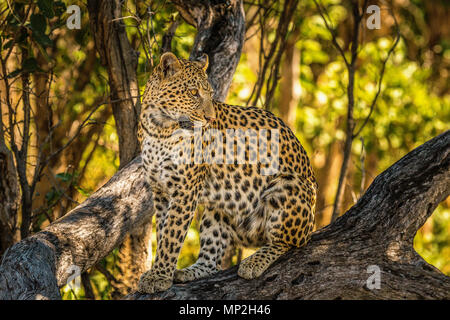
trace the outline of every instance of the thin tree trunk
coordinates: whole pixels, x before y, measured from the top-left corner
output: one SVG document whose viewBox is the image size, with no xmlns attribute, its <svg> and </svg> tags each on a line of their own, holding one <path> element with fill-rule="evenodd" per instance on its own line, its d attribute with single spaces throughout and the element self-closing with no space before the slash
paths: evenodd
<svg viewBox="0 0 450 320">
<path fill-rule="evenodd" d="M 120 167 L 122 168 L 132 160 L 140 151 L 139 143 L 137 137 L 137 124 L 139 120 L 140 108 L 139 90 L 136 71 L 137 65 L 137 53 L 132 49 L 122 20 L 121 1 L 117 0 L 89 0 L 88 4 L 91 26 L 93 32 L 97 50 L 100 55 L 102 63 L 106 68 L 108 72 L 111 95 L 112 99 L 119 101 L 112 104 L 113 113 L 119 140 Z M 118 297 L 127 294 L 136 286 L 140 276 L 148 267 L 147 261 L 151 250 L 151 244 L 148 240 L 151 235 L 151 220 L 148 226 L 141 228 L 126 236 L 124 243 L 120 244 L 117 264 L 118 272 L 116 276 L 117 282 L 113 284 L 113 297 Z"/>
<path fill-rule="evenodd" d="M 94 37 L 97 51 L 99 52 L 102 64 L 107 68 L 111 93 L 111 100 L 117 101 L 112 104 L 113 112 L 116 123 L 116 128 L 119 139 L 120 167 L 124 166 L 136 156 L 140 151 L 139 143 L 137 139 L 137 124 L 139 120 L 140 108 L 139 90 L 136 72 L 138 55 L 132 48 L 128 40 L 123 21 L 119 20 L 111 21 L 122 17 L 121 10 L 121 1 L 89 0 L 88 5 L 91 27 Z"/>
<path fill-rule="evenodd" d="M 204 0 L 200 1 L 194 0 L 174 0 L 173 2 L 186 22 L 197 28 L 197 33 L 193 47 L 191 51 L 190 58 L 195 60 L 200 57 L 205 53 L 209 55 L 209 66 L 208 70 L 209 80 L 214 90 L 214 99 L 221 101 L 225 101 L 235 70 L 239 62 L 245 38 L 245 15 L 242 0 L 222 0 L 214 1 Z"/>
<path fill-rule="evenodd" d="M 303 248 L 291 250 L 283 256 L 258 279 L 248 281 L 238 277 L 234 268 L 219 273 L 209 278 L 185 284 L 175 285 L 166 292 L 153 295 L 131 294 L 127 299 L 181 299 L 185 298 L 194 299 L 361 299 L 450 299 L 450 279 L 425 261 L 413 250 L 413 239 L 416 232 L 433 212 L 437 205 L 450 195 L 450 131 L 446 131 L 409 153 L 377 177 L 361 199 L 345 214 L 333 223 L 313 234 L 312 240 Z M 152 207 L 151 192 L 146 184 L 140 156 L 120 171 L 105 185 L 79 206 L 43 230 L 14 245 L 5 253 L 0 269 L 0 299 L 15 299 L 60 298 L 59 288 L 65 284 L 70 274 L 69 267 L 76 264 L 82 272 L 93 266 L 121 242 L 125 234 L 145 222 Z M 379 289 L 370 289 L 370 278 L 379 269 L 380 284 Z"/>
<path fill-rule="evenodd" d="M 17 219 L 20 205 L 20 195 L 16 172 L 12 153 L 5 144 L 3 138 L 3 134 L 0 130 L 0 157 L 0 258 L 5 250 L 20 240 L 19 228 Z"/>
<path fill-rule="evenodd" d="M 340 172 L 339 180 L 332 213 L 331 221 L 335 221 L 340 214 L 346 185 L 349 164 L 351 156 L 352 147 L 354 136 L 355 122 L 353 112 L 354 114 L 354 105 L 355 103 L 354 92 L 356 65 L 358 54 L 360 28 L 360 24 L 362 17 L 360 14 L 360 8 L 357 1 L 353 1 L 352 6 L 353 26 L 351 48 L 351 61 L 346 63 L 348 80 L 347 93 L 348 102 L 347 107 L 346 135 L 343 152 L 343 160 Z M 365 3 L 362 8 L 364 13 L 365 8 Z"/>
<path fill-rule="evenodd" d="M 297 106 L 299 102 L 300 92 L 298 91 L 300 88 L 300 50 L 295 45 L 299 35 L 299 30 L 296 28 L 289 37 L 286 44 L 285 54 L 281 69 L 280 92 L 280 97 L 279 108 L 280 116 L 290 128 L 295 128 L 296 112 Z"/>
<path fill-rule="evenodd" d="M 333 206 L 333 202 L 337 185 L 340 164 L 342 163 L 342 154 L 338 141 L 333 141 L 330 146 L 326 150 L 326 157 L 324 166 L 318 170 L 316 170 L 316 176 L 320 191 L 318 194 L 315 217 L 316 229 L 319 229 L 327 225 L 331 222 L 331 218 Z"/>
</svg>

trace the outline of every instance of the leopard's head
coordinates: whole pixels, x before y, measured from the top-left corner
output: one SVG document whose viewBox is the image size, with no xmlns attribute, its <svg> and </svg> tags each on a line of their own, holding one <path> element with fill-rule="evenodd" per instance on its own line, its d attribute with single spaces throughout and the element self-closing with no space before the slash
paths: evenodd
<svg viewBox="0 0 450 320">
<path fill-rule="evenodd" d="M 144 93 L 142 113 L 151 118 L 152 121 L 164 127 L 167 127 L 176 123 L 185 123 L 206 126 L 215 118 L 215 110 L 213 106 L 212 99 L 213 91 L 207 77 L 206 70 L 208 67 L 208 59 L 207 55 L 202 56 L 202 61 L 191 61 L 177 58 L 173 53 L 167 52 L 162 55 L 159 64 L 153 72 L 148 82 Z"/>
</svg>

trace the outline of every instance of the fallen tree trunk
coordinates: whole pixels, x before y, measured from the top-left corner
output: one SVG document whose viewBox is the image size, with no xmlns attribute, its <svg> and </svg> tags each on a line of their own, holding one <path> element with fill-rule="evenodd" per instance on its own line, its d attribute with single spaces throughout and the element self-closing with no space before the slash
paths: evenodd
<svg viewBox="0 0 450 320">
<path fill-rule="evenodd" d="M 450 194 L 450 130 L 412 151 L 377 177 L 362 198 L 345 214 L 332 224 L 314 233 L 311 242 L 304 248 L 292 250 L 282 257 L 259 279 L 248 281 L 237 277 L 235 267 L 208 278 L 186 284 L 175 285 L 166 292 L 152 295 L 133 293 L 126 299 L 420 299 L 450 299 L 450 279 L 422 259 L 413 249 L 413 239 L 416 232 L 433 212 L 437 205 Z M 5 253 L 0 269 L 0 299 L 60 299 L 59 288 L 65 284 L 74 265 L 82 272 L 94 265 L 119 244 L 126 233 L 152 216 L 151 192 L 144 180 L 140 158 L 136 158 L 119 172 L 105 185 L 82 204 L 44 230 L 14 245 Z"/>
</svg>

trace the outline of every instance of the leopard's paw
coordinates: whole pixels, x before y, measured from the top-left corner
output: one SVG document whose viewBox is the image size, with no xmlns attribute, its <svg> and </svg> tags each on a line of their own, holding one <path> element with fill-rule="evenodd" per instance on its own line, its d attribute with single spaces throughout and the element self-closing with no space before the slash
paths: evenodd
<svg viewBox="0 0 450 320">
<path fill-rule="evenodd" d="M 271 265 L 269 264 L 265 264 L 261 261 L 256 261 L 250 256 L 242 261 L 239 266 L 238 271 L 238 276 L 239 276 L 245 279 L 249 280 L 257 278 L 263 274 L 266 269 Z"/>
<path fill-rule="evenodd" d="M 196 279 L 195 273 L 190 270 L 184 269 L 180 269 L 182 270 L 175 270 L 174 277 L 174 282 L 177 283 L 183 283 L 192 281 Z"/>
<path fill-rule="evenodd" d="M 165 291 L 171 287 L 173 282 L 172 279 L 165 278 L 155 274 L 152 270 L 151 270 L 142 274 L 138 284 L 138 291 L 142 293 L 146 293 L 148 294 Z"/>
<path fill-rule="evenodd" d="M 188 282 L 207 277 L 220 271 L 212 265 L 206 265 L 203 263 L 196 263 L 184 269 L 175 271 L 174 282 L 179 283 Z"/>
</svg>

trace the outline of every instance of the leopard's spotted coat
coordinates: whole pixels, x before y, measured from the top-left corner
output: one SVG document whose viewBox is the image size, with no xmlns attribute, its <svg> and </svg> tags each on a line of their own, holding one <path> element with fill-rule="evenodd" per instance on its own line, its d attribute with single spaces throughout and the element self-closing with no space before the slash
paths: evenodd
<svg viewBox="0 0 450 320">
<path fill-rule="evenodd" d="M 139 291 L 149 293 L 166 290 L 172 285 L 173 281 L 184 282 L 207 276 L 216 272 L 220 267 L 227 248 L 233 244 L 261 248 L 240 263 L 238 275 L 247 279 L 258 277 L 281 255 L 291 248 L 305 245 L 309 239 L 313 229 L 317 186 L 306 152 L 291 130 L 280 119 L 269 112 L 257 108 L 234 106 L 212 100 L 212 90 L 206 75 L 207 62 L 198 62 L 179 59 L 171 53 L 165 53 L 149 80 L 143 98 L 139 135 L 141 141 L 143 162 L 149 182 L 153 189 L 157 224 L 157 250 L 154 266 L 142 275 L 139 284 Z M 262 145 L 267 153 L 258 155 L 255 164 L 253 151 L 258 147 L 259 137 L 249 137 L 245 142 L 244 163 L 236 161 L 228 165 L 225 159 L 226 139 L 224 139 L 223 153 L 205 152 L 203 159 L 199 159 L 192 146 L 208 149 L 215 139 L 189 140 L 180 134 L 193 130 L 193 125 L 200 125 L 204 136 L 213 129 L 225 138 L 228 129 L 252 129 L 260 135 L 261 129 L 265 129 L 270 139 Z M 179 253 L 198 204 L 205 205 L 200 225 L 201 247 L 197 262 L 186 269 L 175 270 Z M 263 175 L 262 169 L 277 165 L 273 174 Z M 270 141 L 276 134 L 279 141 L 278 145 L 269 148 Z M 196 161 L 176 161 L 179 156 L 190 157 Z M 276 165 L 268 160 L 275 152 L 278 157 Z M 242 152 L 234 144 L 234 152 Z M 217 156 L 223 156 L 223 161 L 217 161 Z"/>
</svg>

